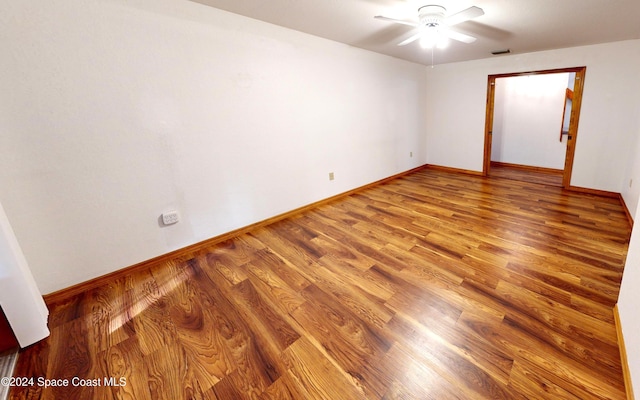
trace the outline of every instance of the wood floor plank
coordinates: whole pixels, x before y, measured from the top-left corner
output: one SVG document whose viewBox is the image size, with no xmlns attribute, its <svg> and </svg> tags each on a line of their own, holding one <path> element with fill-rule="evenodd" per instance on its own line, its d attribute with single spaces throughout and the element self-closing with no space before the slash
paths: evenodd
<svg viewBox="0 0 640 400">
<path fill-rule="evenodd" d="M 252 331 L 257 331 L 261 342 L 268 342 L 264 345 L 274 346 L 277 355 L 298 339 L 300 338 L 300 334 L 282 318 L 278 312 L 271 305 L 255 288 L 249 280 L 246 280 L 234 287 L 234 303 L 237 307 L 245 316 L 245 321 L 252 326 Z"/>
<path fill-rule="evenodd" d="M 319 400 L 326 399 L 367 399 L 361 387 L 356 386 L 351 378 L 329 360 L 310 342 L 303 337 L 283 352 L 283 359 L 288 368 L 291 384 L 298 399 L 315 399 Z"/>
<path fill-rule="evenodd" d="M 516 361 L 513 366 L 510 385 L 515 389 L 523 393 L 528 399 L 542 399 L 549 400 L 562 399 L 571 400 L 592 398 L 590 394 L 574 386 L 560 385 L 556 384 L 553 380 L 548 378 L 549 374 L 543 369 L 530 364 L 525 366 L 522 362 Z"/>
<path fill-rule="evenodd" d="M 177 344 L 177 331 L 170 317 L 168 304 L 166 296 L 167 292 L 166 283 L 160 286 L 150 271 L 146 275 L 141 272 L 141 281 L 139 285 L 132 290 L 136 304 L 133 310 L 135 315 L 130 315 L 134 332 L 145 332 L 145 335 L 136 335 L 140 346 L 140 349 L 144 355 L 149 355 L 161 348 Z"/>
<path fill-rule="evenodd" d="M 336 362 L 363 387 L 368 397 L 381 397 L 384 393 L 390 378 L 389 371 L 380 367 L 379 362 L 392 343 L 375 327 L 363 321 L 346 307 L 336 298 L 313 285 L 306 288 L 303 292 L 309 301 L 293 314 L 294 318 L 317 340 L 318 340 Z"/>
<path fill-rule="evenodd" d="M 493 345 L 507 354 L 511 355 L 516 360 L 525 360 L 541 370 L 553 371 L 552 376 L 557 384 L 567 383 L 563 387 L 578 390 L 582 393 L 591 393 L 586 398 L 614 399 L 621 398 L 624 394 L 622 382 L 609 381 L 609 377 L 605 377 L 593 373 L 592 364 L 582 364 L 569 357 L 562 352 L 552 347 L 529 332 L 522 331 L 518 327 L 503 320 L 500 324 L 490 323 L 469 314 L 463 314 L 459 326 L 491 341 Z"/>
<path fill-rule="evenodd" d="M 109 386 L 113 394 L 114 398 L 152 399 L 150 389 L 148 374 L 147 370 L 148 366 L 142 362 L 143 356 L 140 346 L 137 342 L 138 338 L 134 336 L 128 339 L 110 347 L 101 354 L 105 361 L 105 372 L 102 376 L 112 378 L 120 385 L 121 382 L 127 384 L 120 386 Z M 104 377 L 100 383 L 105 384 Z"/>
<path fill-rule="evenodd" d="M 34 378 L 124 379 L 125 385 L 43 387 L 35 384 L 10 388 L 11 399 L 312 399 L 624 399 L 624 384 L 612 309 L 618 296 L 631 229 L 618 199 L 565 191 L 540 179 L 544 184 L 522 181 L 526 174 L 503 169 L 498 177 L 490 178 L 426 169 L 349 195 L 206 248 L 137 270 L 89 291 L 50 304 L 50 338 L 21 351 L 15 376 Z"/>
<path fill-rule="evenodd" d="M 280 273 L 276 273 L 272 268 L 273 264 L 256 262 L 257 265 L 252 264 L 248 264 L 247 268 L 250 274 L 255 279 L 250 279 L 256 287 L 263 288 L 262 292 L 271 299 L 275 307 L 279 308 L 280 312 L 288 314 L 296 309 L 306 301 L 302 295 L 300 295 L 300 291 L 309 285 L 308 281 L 302 277 L 303 280 L 296 282 L 294 286 L 288 285 L 284 278 L 289 277 L 296 273 L 292 270 L 285 270 L 287 265 L 280 265 L 276 267 Z M 296 284 L 303 281 L 303 285 Z"/>
<path fill-rule="evenodd" d="M 167 344 L 159 348 L 152 353 L 144 356 L 139 362 L 147 366 L 146 382 L 141 376 L 129 377 L 148 386 L 150 399 L 156 400 L 166 400 L 188 398 L 187 393 L 193 391 L 189 382 L 193 381 L 193 377 L 189 375 L 186 356 L 184 351 L 177 342 L 172 344 Z"/>
<path fill-rule="evenodd" d="M 402 344 L 418 360 L 433 369 L 448 382 L 457 384 L 463 398 L 517 399 L 522 397 L 515 393 L 511 393 L 511 389 L 504 385 L 499 383 L 500 379 L 495 375 L 487 372 L 475 363 L 469 360 L 470 357 L 446 341 L 446 339 L 431 330 L 422 322 L 414 321 L 408 316 L 399 314 L 393 321 L 392 330 L 404 338 Z M 511 360 L 505 359 L 507 363 Z"/>
<path fill-rule="evenodd" d="M 388 390 L 383 397 L 383 399 L 400 399 L 404 400 L 425 399 L 433 400 L 446 399 L 466 399 L 465 395 L 460 389 L 459 384 L 450 382 L 419 358 L 415 356 L 415 352 L 411 349 L 402 348 L 400 345 L 394 345 L 387 354 L 387 358 L 395 363 L 401 363 L 401 367 L 400 372 L 391 383 Z"/>
<path fill-rule="evenodd" d="M 332 262 L 321 259 L 319 262 L 320 267 L 315 269 L 313 272 L 314 281 L 325 290 L 330 293 L 347 308 L 364 321 L 378 327 L 383 328 L 392 316 L 393 312 L 386 306 L 384 300 L 366 292 L 358 286 L 350 285 L 348 280 L 343 278 L 341 274 L 332 271 L 323 265 L 328 264 Z"/>
</svg>

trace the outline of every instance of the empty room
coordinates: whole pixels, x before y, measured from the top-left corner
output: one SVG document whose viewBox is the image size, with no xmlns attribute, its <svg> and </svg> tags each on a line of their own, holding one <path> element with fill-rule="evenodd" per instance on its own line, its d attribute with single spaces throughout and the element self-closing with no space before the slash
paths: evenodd
<svg viewBox="0 0 640 400">
<path fill-rule="evenodd" d="M 114 0 L 64 1 L 25 0 L 3 4 L 0 27 L 0 399 L 633 399 L 640 388 L 640 236 L 634 225 L 640 200 L 640 8 L 638 1 L 567 0 L 562 2 L 366 0 Z"/>
</svg>

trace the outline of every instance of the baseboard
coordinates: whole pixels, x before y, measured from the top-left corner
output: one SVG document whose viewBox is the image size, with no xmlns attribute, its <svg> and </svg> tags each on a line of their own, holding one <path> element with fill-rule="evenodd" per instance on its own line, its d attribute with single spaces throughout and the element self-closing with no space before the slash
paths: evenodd
<svg viewBox="0 0 640 400">
<path fill-rule="evenodd" d="M 619 194 L 619 200 L 623 207 L 623 209 L 627 218 L 629 222 L 631 227 L 633 228 L 634 222 L 633 216 L 631 214 L 622 195 L 623 194 Z"/>
<path fill-rule="evenodd" d="M 612 198 L 619 198 L 630 221 L 633 223 L 633 220 L 620 193 L 575 186 L 569 186 L 567 190 Z M 563 170 L 543 167 L 539 167 L 508 163 L 493 161 L 491 161 L 491 166 L 500 166 L 523 170 L 551 173 L 562 174 Z"/>
<path fill-rule="evenodd" d="M 428 169 L 436 170 L 440 171 L 456 173 L 461 173 L 469 175 L 481 176 L 483 175 L 481 171 L 478 171 L 462 169 L 450 167 L 435 165 L 431 164 L 427 164 L 425 167 Z"/>
<path fill-rule="evenodd" d="M 336 195 L 258 222 L 176 250 L 115 271 L 63 289 L 44 295 L 45 303 L 49 306 L 55 303 L 63 302 L 72 297 L 104 285 L 111 281 L 116 280 L 127 275 L 171 260 L 191 258 L 194 253 L 240 235 L 276 222 L 338 199 L 375 186 L 382 184 L 423 169 L 427 169 L 478 176 L 482 176 L 483 172 L 429 164 L 426 164 L 412 169 Z M 571 187 L 572 190 L 603 196 L 620 198 L 629 219 L 633 222 L 629 212 L 620 194 L 585 188 Z"/>
<path fill-rule="evenodd" d="M 634 222 L 633 218 L 623 198 L 621 193 L 605 191 L 601 190 L 586 188 L 574 186 L 570 186 L 566 190 L 601 196 L 611 198 L 615 198 L 619 200 L 628 221 L 631 227 L 633 228 Z"/>
<path fill-rule="evenodd" d="M 495 161 L 491 161 L 490 164 L 491 166 L 512 168 L 516 169 L 532 171 L 548 173 L 557 174 L 562 174 L 564 170 L 560 169 L 556 169 L 544 167 L 532 166 L 517 164 L 508 163 Z"/>
<path fill-rule="evenodd" d="M 46 304 L 50 308 L 52 304 L 63 302 L 84 292 L 92 290 L 125 276 L 171 260 L 192 258 L 195 253 L 206 248 L 259 228 L 263 227 L 284 219 L 355 193 L 393 180 L 428 167 L 427 164 L 412 169 L 336 195 L 284 213 L 214 237 L 130 266 L 115 271 L 43 296 Z"/>
<path fill-rule="evenodd" d="M 584 193 L 599 196 L 613 198 L 620 198 L 620 193 L 588 188 L 581 187 L 575 186 L 568 186 L 567 190 Z"/>
<path fill-rule="evenodd" d="M 632 384 L 627 355 L 618 308 L 618 305 L 616 304 L 613 309 L 615 324 L 616 331 L 618 340 L 618 345 L 620 353 L 624 380 L 627 400 L 635 400 Z"/>
</svg>

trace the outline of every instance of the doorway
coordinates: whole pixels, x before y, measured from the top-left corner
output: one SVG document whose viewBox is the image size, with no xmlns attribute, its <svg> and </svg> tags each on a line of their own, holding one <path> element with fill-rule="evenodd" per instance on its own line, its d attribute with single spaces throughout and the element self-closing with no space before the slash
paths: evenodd
<svg viewBox="0 0 640 400">
<path fill-rule="evenodd" d="M 570 187 L 570 183 L 577 136 L 580 111 L 586 67 L 574 67 L 568 68 L 518 73 L 491 75 L 488 78 L 485 132 L 484 158 L 483 165 L 483 176 L 489 176 L 492 168 L 492 153 L 494 122 L 496 110 L 496 79 L 515 77 L 526 77 L 549 74 L 564 74 L 568 73 L 575 77 L 572 92 L 570 105 L 568 109 L 565 102 L 565 109 L 570 110 L 563 118 L 562 124 L 558 123 L 557 131 L 560 141 L 566 140 L 566 151 L 564 151 L 564 162 L 561 171 L 562 173 L 561 186 L 567 189 Z"/>
</svg>

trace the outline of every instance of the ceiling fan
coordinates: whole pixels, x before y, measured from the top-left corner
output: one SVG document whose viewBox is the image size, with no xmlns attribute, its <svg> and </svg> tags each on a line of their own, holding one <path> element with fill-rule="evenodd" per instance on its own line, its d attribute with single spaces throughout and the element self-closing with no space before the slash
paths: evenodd
<svg viewBox="0 0 640 400">
<path fill-rule="evenodd" d="M 445 47 L 448 38 L 456 40 L 465 43 L 471 43 L 475 41 L 475 37 L 450 29 L 450 27 L 455 25 L 478 17 L 484 15 L 484 11 L 480 7 L 473 6 L 450 16 L 446 16 L 446 10 L 443 6 L 437 5 L 426 5 L 418 8 L 418 21 L 397 19 L 379 15 L 374 18 L 391 22 L 412 26 L 417 29 L 417 33 L 397 44 L 401 47 L 420 39 L 420 43 L 424 48 Z"/>
</svg>

